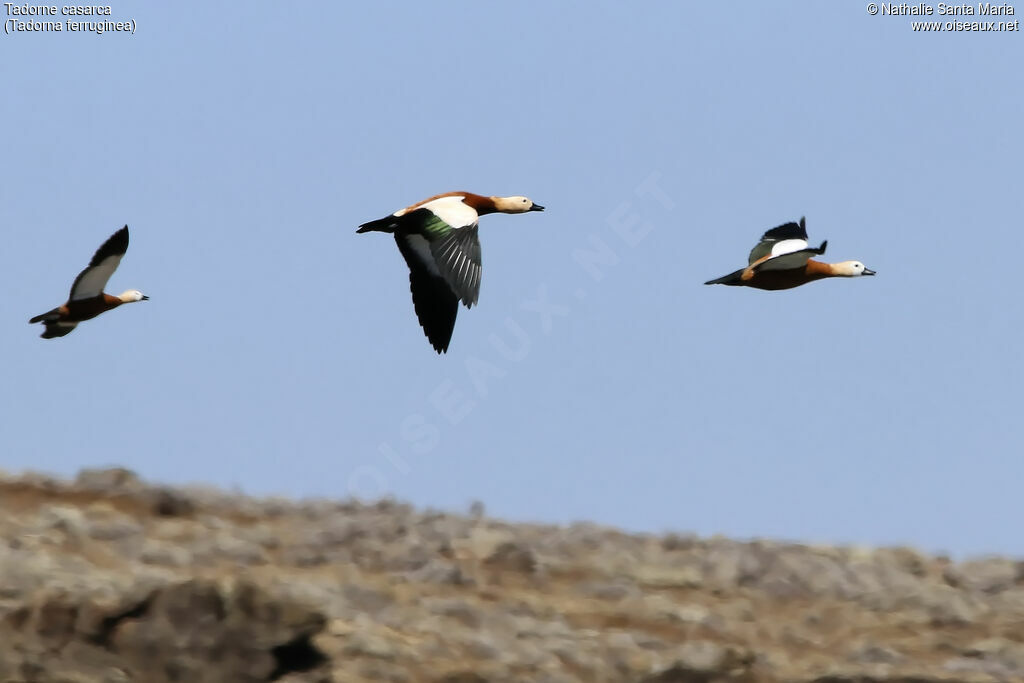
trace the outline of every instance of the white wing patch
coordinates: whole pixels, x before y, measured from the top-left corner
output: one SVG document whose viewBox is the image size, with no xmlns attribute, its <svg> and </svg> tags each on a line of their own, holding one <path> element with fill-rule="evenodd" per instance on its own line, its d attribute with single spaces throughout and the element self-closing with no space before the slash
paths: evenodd
<svg viewBox="0 0 1024 683">
<path fill-rule="evenodd" d="M 773 246 L 771 252 L 771 256 L 774 257 L 796 252 L 807 248 L 808 244 L 806 240 L 802 239 L 789 239 L 780 241 Z"/>
<path fill-rule="evenodd" d="M 436 199 L 422 205 L 417 208 L 426 208 L 447 224 L 453 228 L 460 228 L 476 224 L 479 217 L 475 209 L 463 203 L 464 196 L 450 196 Z"/>
<path fill-rule="evenodd" d="M 117 268 L 122 258 L 123 254 L 115 254 L 107 257 L 97 266 L 87 268 L 77 277 L 70 296 L 70 300 L 79 300 L 97 297 L 102 293 L 107 283 Z"/>
</svg>

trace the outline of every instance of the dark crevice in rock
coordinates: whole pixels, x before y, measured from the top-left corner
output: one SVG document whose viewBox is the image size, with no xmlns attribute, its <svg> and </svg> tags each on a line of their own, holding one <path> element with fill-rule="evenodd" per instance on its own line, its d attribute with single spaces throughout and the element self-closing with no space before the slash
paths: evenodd
<svg viewBox="0 0 1024 683">
<path fill-rule="evenodd" d="M 106 617 L 101 620 L 95 632 L 90 639 L 96 645 L 109 649 L 115 631 L 122 622 L 128 619 L 139 619 L 145 616 L 151 607 L 155 594 L 151 594 L 136 605 Z"/>
<path fill-rule="evenodd" d="M 477 673 L 473 672 L 455 672 L 438 679 L 437 683 L 489 683 L 488 679 Z"/>
<path fill-rule="evenodd" d="M 312 643 L 310 633 L 299 636 L 284 644 L 272 648 L 271 653 L 275 660 L 275 668 L 268 678 L 269 681 L 275 681 L 290 673 L 310 671 L 328 662 L 329 658 L 318 648 Z"/>
<path fill-rule="evenodd" d="M 193 502 L 183 495 L 169 489 L 159 489 L 153 497 L 152 506 L 152 510 L 155 515 L 163 517 L 187 517 L 194 514 L 196 507 Z"/>
<path fill-rule="evenodd" d="M 692 669 L 688 667 L 676 665 L 669 669 L 643 678 L 641 683 L 710 683 L 720 677 L 724 677 L 724 674 L 706 671 L 700 671 Z"/>
</svg>

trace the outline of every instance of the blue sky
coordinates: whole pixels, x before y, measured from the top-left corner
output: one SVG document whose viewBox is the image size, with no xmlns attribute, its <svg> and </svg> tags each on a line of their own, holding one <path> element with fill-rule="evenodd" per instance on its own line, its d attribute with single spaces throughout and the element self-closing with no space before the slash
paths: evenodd
<svg viewBox="0 0 1024 683">
<path fill-rule="evenodd" d="M 3 467 L 70 475 L 83 467 L 118 464 L 158 481 L 211 483 L 252 493 L 339 497 L 392 495 L 420 506 L 460 510 L 480 499 L 496 517 L 557 522 L 589 520 L 630 529 L 864 544 L 908 544 L 933 551 L 1024 554 L 1018 521 L 1022 439 L 1021 286 L 1012 260 L 1022 244 L 1021 33 L 914 33 L 907 17 L 869 16 L 862 3 L 697 4 L 527 3 L 306 3 L 300 11 L 270 2 L 114 5 L 114 18 L 136 20 L 136 34 L 21 34 L 0 36 L 4 141 L 0 178 L 0 222 L 6 242 L 0 326 Z M 461 310 L 448 356 L 436 356 L 415 321 L 404 263 L 390 236 L 354 233 L 358 225 L 438 192 L 528 195 L 548 208 L 543 214 L 485 216 L 481 223 L 484 271 L 479 308 Z M 825 281 L 781 293 L 701 285 L 740 266 L 763 230 L 803 215 L 813 242 L 828 239 L 830 260 L 859 259 L 879 273 L 876 278 Z M 103 315 L 64 338 L 45 342 L 25 320 L 63 301 L 71 281 L 104 239 L 127 222 L 132 245 L 107 290 L 142 289 L 152 300 Z"/>
</svg>

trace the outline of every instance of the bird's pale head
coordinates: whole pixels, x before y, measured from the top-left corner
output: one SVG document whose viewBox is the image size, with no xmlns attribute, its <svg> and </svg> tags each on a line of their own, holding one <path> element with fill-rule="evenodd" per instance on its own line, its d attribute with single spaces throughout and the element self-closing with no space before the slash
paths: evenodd
<svg viewBox="0 0 1024 683">
<path fill-rule="evenodd" d="M 846 261 L 839 263 L 833 265 L 833 272 L 838 275 L 846 277 L 872 276 L 876 274 L 875 271 L 868 269 L 862 262 L 853 260 L 854 261 Z"/>
<path fill-rule="evenodd" d="M 544 207 L 535 203 L 530 199 L 524 196 L 512 196 L 508 197 L 493 197 L 495 208 L 498 212 L 509 213 L 523 213 L 533 211 L 543 211 Z"/>
<path fill-rule="evenodd" d="M 128 303 L 148 300 L 150 298 L 137 290 L 128 290 L 120 294 L 118 298 L 124 303 Z"/>
</svg>

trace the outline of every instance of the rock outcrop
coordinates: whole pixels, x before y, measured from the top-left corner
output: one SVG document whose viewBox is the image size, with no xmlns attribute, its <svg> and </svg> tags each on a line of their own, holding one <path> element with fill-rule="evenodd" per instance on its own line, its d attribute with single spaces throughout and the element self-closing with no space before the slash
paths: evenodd
<svg viewBox="0 0 1024 683">
<path fill-rule="evenodd" d="M 742 681 L 838 683 L 913 683 L 1024 680 L 1024 563 L 997 556 L 958 563 L 903 548 L 839 548 L 677 535 L 635 535 L 586 523 L 563 527 L 506 523 L 488 518 L 478 503 L 467 516 L 413 509 L 395 502 L 258 499 L 202 488 L 171 488 L 147 485 L 126 469 L 83 471 L 73 483 L 36 475 L 0 477 L 0 682 L 173 681 L 369 681 L 471 683 L 515 681 L 634 681 L 643 683 Z"/>
</svg>

